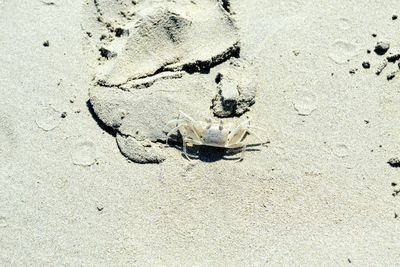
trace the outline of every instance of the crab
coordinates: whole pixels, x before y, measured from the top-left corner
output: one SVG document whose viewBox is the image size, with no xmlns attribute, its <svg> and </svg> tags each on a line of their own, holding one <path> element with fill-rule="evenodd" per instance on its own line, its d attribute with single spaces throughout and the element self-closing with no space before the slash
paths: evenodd
<svg viewBox="0 0 400 267">
<path fill-rule="evenodd" d="M 206 146 L 230 149 L 235 149 L 240 148 L 242 152 L 239 161 L 243 160 L 246 147 L 250 145 L 260 145 L 268 143 L 262 140 L 252 129 L 258 129 L 263 131 L 267 131 L 260 127 L 250 125 L 251 117 L 247 117 L 245 120 L 236 123 L 230 122 L 225 122 L 222 120 L 216 121 L 209 118 L 204 121 L 198 121 L 193 119 L 193 118 L 182 111 L 179 111 L 179 115 L 177 119 L 170 120 L 166 125 L 165 129 L 169 126 L 176 124 L 171 130 L 165 131 L 167 135 L 166 141 L 167 145 L 172 134 L 178 131 L 181 135 L 183 140 L 183 151 L 187 159 L 190 161 L 187 151 L 187 147 L 198 146 Z M 244 142 L 244 140 L 248 134 L 254 135 L 260 142 L 256 144 L 249 144 Z"/>
</svg>

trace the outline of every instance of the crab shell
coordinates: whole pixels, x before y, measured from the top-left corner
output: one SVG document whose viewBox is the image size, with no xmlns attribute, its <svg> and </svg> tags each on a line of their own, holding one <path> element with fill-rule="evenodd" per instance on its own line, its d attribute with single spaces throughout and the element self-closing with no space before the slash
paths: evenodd
<svg viewBox="0 0 400 267">
<path fill-rule="evenodd" d="M 241 142 L 247 131 L 245 127 L 231 123 L 222 123 L 222 121 L 219 123 L 196 121 L 191 128 L 190 124 L 186 124 L 181 126 L 179 130 L 187 141 L 188 145 L 201 143 L 203 145 L 208 146 L 228 148 L 233 146 Z"/>
</svg>

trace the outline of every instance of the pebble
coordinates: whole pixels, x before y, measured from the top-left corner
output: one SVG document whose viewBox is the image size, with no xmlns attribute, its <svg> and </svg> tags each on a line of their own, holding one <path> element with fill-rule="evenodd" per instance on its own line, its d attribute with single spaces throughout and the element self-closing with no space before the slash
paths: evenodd
<svg viewBox="0 0 400 267">
<path fill-rule="evenodd" d="M 385 59 L 378 67 L 376 71 L 376 75 L 380 75 L 385 68 L 387 67 L 388 61 Z"/>
<path fill-rule="evenodd" d="M 387 57 L 388 62 L 393 63 L 394 63 L 400 59 L 400 54 L 393 54 L 395 55 L 391 55 Z"/>
<path fill-rule="evenodd" d="M 378 42 L 376 46 L 375 47 L 374 52 L 378 55 L 383 55 L 389 50 L 390 46 L 390 44 L 385 42 Z"/>
<path fill-rule="evenodd" d="M 129 31 L 128 29 L 118 28 L 115 31 L 116 37 L 127 36 L 129 36 Z"/>
<path fill-rule="evenodd" d="M 389 81 L 393 79 L 395 77 L 396 73 L 397 72 L 393 72 L 387 75 L 387 80 Z"/>
<path fill-rule="evenodd" d="M 100 55 L 104 58 L 109 59 L 113 58 L 117 56 L 117 53 L 109 50 L 110 49 L 107 49 L 103 47 L 99 49 L 100 53 Z"/>
<path fill-rule="evenodd" d="M 397 158 L 391 158 L 391 160 L 390 158 L 388 162 L 387 162 L 391 167 L 398 168 L 400 167 L 400 160 Z"/>
<path fill-rule="evenodd" d="M 369 69 L 370 67 L 370 63 L 368 62 L 363 62 L 362 65 L 364 69 Z"/>
</svg>

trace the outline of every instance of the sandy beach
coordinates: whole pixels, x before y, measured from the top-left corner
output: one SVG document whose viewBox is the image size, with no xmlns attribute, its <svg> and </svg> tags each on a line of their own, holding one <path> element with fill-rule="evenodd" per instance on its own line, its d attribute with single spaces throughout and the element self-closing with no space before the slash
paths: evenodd
<svg viewBox="0 0 400 267">
<path fill-rule="evenodd" d="M 393 0 L 378 1 L 234 0 L 81 0 L 0 0 L 0 266 L 398 266 L 400 262 L 400 81 L 400 2 Z M 214 147 L 222 140 L 226 149 Z"/>
</svg>

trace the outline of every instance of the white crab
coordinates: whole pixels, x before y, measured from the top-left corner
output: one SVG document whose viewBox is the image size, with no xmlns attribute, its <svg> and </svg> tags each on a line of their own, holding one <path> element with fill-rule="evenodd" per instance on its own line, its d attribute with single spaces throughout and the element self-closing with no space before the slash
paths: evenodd
<svg viewBox="0 0 400 267">
<path fill-rule="evenodd" d="M 250 125 L 251 118 L 250 117 L 238 123 L 220 121 L 216 122 L 211 119 L 208 119 L 204 121 L 196 121 L 190 116 L 179 110 L 180 113 L 177 119 L 172 120 L 167 123 L 166 127 L 175 124 L 175 127 L 167 132 L 167 144 L 170 137 L 174 132 L 179 131 L 183 140 L 183 151 L 187 159 L 190 160 L 189 156 L 188 156 L 186 147 L 195 145 L 217 147 L 229 149 L 237 148 L 241 148 L 242 152 L 239 160 L 243 159 L 244 154 L 247 145 L 244 141 L 245 137 L 249 134 L 253 135 L 261 142 L 257 145 L 268 143 L 261 139 L 258 135 L 253 132 L 252 129 L 257 129 L 265 131 L 265 129 Z"/>
</svg>

